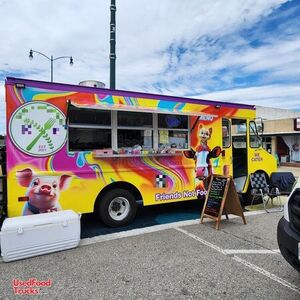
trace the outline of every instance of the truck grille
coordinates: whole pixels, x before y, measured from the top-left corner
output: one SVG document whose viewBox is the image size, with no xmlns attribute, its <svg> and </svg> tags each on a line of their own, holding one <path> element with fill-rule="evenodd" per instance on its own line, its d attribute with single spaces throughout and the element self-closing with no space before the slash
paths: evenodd
<svg viewBox="0 0 300 300">
<path fill-rule="evenodd" d="M 288 203 L 289 216 L 291 225 L 294 230 L 300 233 L 300 189 L 296 189 L 291 196 Z"/>
</svg>

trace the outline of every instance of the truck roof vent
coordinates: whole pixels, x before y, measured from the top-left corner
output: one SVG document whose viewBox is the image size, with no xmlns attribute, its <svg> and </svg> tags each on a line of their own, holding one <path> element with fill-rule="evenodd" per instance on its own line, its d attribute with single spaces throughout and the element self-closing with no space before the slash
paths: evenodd
<svg viewBox="0 0 300 300">
<path fill-rule="evenodd" d="M 79 85 L 84 86 L 92 87 L 101 88 L 105 88 L 105 83 L 99 81 L 91 80 L 84 80 L 86 81 L 81 81 L 79 84 Z"/>
</svg>

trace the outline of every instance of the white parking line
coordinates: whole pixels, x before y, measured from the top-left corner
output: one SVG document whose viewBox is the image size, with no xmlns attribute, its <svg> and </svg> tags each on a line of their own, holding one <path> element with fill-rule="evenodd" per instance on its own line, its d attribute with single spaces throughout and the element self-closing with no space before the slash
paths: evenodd
<svg viewBox="0 0 300 300">
<path fill-rule="evenodd" d="M 169 229 L 176 229 L 182 226 L 196 225 L 200 223 L 200 218 L 196 219 L 176 222 L 152 226 L 136 229 L 115 233 L 97 236 L 89 238 L 85 238 L 81 239 L 79 246 L 84 246 L 102 242 L 118 239 L 129 237 L 137 236 L 149 233 L 157 232 Z M 245 217 L 249 216 L 253 216 L 267 213 L 264 211 L 249 211 L 244 213 Z M 239 216 L 229 215 L 230 219 L 240 218 Z M 215 221 L 207 219 L 205 222 L 213 222 Z M 0 263 L 3 263 L 3 260 L 0 256 Z M 222 219 L 225 218 L 225 216 L 222 216 Z M 204 240 L 200 241 L 204 243 Z"/>
<path fill-rule="evenodd" d="M 80 246 L 83 246 L 101 242 L 113 240 L 128 237 L 138 236 L 139 235 L 161 231 L 169 229 L 175 229 L 182 226 L 196 225 L 200 223 L 200 219 L 198 217 L 197 219 L 170 223 L 158 225 L 155 225 L 147 227 L 114 233 L 111 234 L 101 235 L 89 238 L 83 238 L 80 242 Z M 263 214 L 267 213 L 264 211 L 250 211 L 244 213 L 245 217 Z M 229 215 L 229 219 L 241 218 L 239 216 L 233 215 Z M 205 222 L 213 222 L 215 221 L 207 219 Z M 221 218 L 225 219 L 225 215 Z"/>
<path fill-rule="evenodd" d="M 227 249 L 223 251 L 227 254 L 279 254 L 280 252 L 280 250 L 278 249 L 274 249 L 270 250 L 266 249 L 260 250 L 262 249 Z"/>
<path fill-rule="evenodd" d="M 83 246 L 101 242 L 119 239 L 122 238 L 137 236 L 142 235 L 147 233 L 151 233 L 176 228 L 180 226 L 186 226 L 199 224 L 200 220 L 197 219 L 193 220 L 183 221 L 171 223 L 158 225 L 136 229 L 115 233 L 104 235 L 96 236 L 91 238 L 87 238 L 81 239 L 80 244 L 80 246 Z"/>
<path fill-rule="evenodd" d="M 275 274 L 269 272 L 264 269 L 257 266 L 235 255 L 234 254 L 231 258 L 236 261 L 253 270 L 278 283 L 294 291 L 299 294 L 300 294 L 300 288 L 275 275 Z M 222 254 L 227 255 L 229 254 L 225 250 L 214 244 L 202 239 L 195 235 L 181 228 L 174 228 L 177 230 L 183 233 L 201 243 L 217 251 Z"/>
<path fill-rule="evenodd" d="M 279 277 L 274 274 L 269 272 L 264 269 L 257 266 L 237 256 L 233 256 L 232 259 L 255 271 L 263 275 L 280 284 L 296 292 L 296 293 L 300 294 L 300 288 Z"/>
<path fill-rule="evenodd" d="M 201 238 L 193 234 L 188 232 L 185 230 L 181 228 L 174 228 L 177 230 L 187 235 L 192 238 L 209 247 L 225 255 L 226 255 L 225 251 L 223 249 L 216 245 Z"/>
</svg>

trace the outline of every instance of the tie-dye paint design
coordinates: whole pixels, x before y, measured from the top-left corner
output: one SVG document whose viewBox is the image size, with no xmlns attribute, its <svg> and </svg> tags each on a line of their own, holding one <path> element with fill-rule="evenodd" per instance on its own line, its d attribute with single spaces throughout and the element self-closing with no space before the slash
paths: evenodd
<svg viewBox="0 0 300 300">
<path fill-rule="evenodd" d="M 17 180 L 18 171 L 29 169 L 39 176 L 72 176 L 69 187 L 60 193 L 59 203 L 63 209 L 72 209 L 82 213 L 93 212 L 95 200 L 102 190 L 120 182 L 125 182 L 135 187 L 142 197 L 144 205 L 148 205 L 195 199 L 195 160 L 186 158 L 181 151 L 167 155 L 140 155 L 121 157 L 116 155 L 108 156 L 102 158 L 94 157 L 92 151 L 78 152 L 68 152 L 68 140 L 58 151 L 51 155 L 43 157 L 35 157 L 27 154 L 16 146 L 10 135 L 9 126 L 7 126 L 7 162 L 8 184 L 8 212 L 9 216 L 21 215 L 24 204 L 17 199 L 25 195 L 27 189 L 19 184 Z M 104 109 L 180 114 L 189 115 L 189 127 L 192 128 L 198 117 L 199 119 L 190 137 L 190 145 L 194 150 L 199 144 L 198 132 L 201 124 L 211 127 L 214 133 L 208 144 L 211 149 L 222 144 L 221 135 L 222 129 L 221 116 L 254 118 L 255 114 L 253 107 L 227 104 L 220 108 L 204 100 L 198 103 L 194 100 L 180 99 L 170 97 L 150 95 L 75 86 L 45 83 L 18 79 L 7 79 L 6 86 L 7 124 L 9 124 L 11 117 L 18 108 L 25 103 L 40 101 L 50 104 L 67 116 L 68 103 L 82 107 L 98 107 Z M 210 161 L 213 172 L 219 174 L 223 174 L 224 157 L 220 156 Z M 54 136 L 62 134 L 62 129 L 55 125 L 49 127 L 48 134 Z M 20 130 L 26 137 L 31 135 L 31 124 L 25 124 Z M 164 195 L 177 194 L 181 197 L 165 199 Z M 25 87 L 17 88 L 15 83 L 24 83 Z M 163 178 L 163 184 L 157 184 L 157 178 Z"/>
</svg>

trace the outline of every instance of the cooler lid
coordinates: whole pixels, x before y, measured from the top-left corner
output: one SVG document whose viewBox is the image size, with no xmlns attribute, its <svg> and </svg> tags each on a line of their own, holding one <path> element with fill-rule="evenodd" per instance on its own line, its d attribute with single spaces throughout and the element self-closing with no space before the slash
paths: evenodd
<svg viewBox="0 0 300 300">
<path fill-rule="evenodd" d="M 54 212 L 39 214 L 22 216 L 16 217 L 6 218 L 3 223 L 1 230 L 1 232 L 10 231 L 14 231 L 19 228 L 30 228 L 36 226 L 59 223 L 64 221 L 65 220 L 75 220 L 79 218 L 78 214 L 72 210 L 65 210 L 63 211 Z"/>
</svg>

